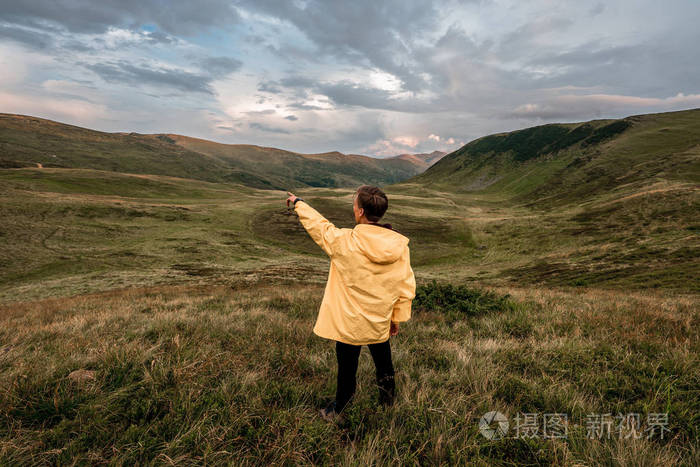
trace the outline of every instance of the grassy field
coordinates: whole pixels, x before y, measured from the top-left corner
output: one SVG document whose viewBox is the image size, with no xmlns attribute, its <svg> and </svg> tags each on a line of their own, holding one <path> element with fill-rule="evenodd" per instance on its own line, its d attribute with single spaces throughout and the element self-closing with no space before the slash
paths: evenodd
<svg viewBox="0 0 700 467">
<path fill-rule="evenodd" d="M 700 459 L 697 441 L 699 433 L 698 318 L 696 300 L 658 293 L 630 293 L 590 290 L 573 293 L 540 288 L 496 288 L 494 293 L 511 295 L 508 304 L 476 318 L 420 309 L 392 343 L 399 391 L 397 404 L 389 410 L 377 408 L 371 360 L 364 350 L 358 374 L 359 391 L 342 424 L 329 424 L 318 417 L 317 410 L 333 396 L 335 356 L 333 346 L 310 333 L 323 286 L 259 284 L 252 286 L 169 286 L 133 289 L 24 303 L 0 308 L 2 348 L 0 358 L 3 424 L 0 433 L 0 464 L 142 463 L 175 464 L 225 463 L 248 464 L 315 463 L 369 464 L 376 463 L 507 465 L 697 465 Z M 568 413 L 568 439 L 506 439 L 490 441 L 478 434 L 478 418 L 495 409 L 512 419 L 519 413 Z M 669 413 L 668 431 L 663 437 L 588 439 L 585 418 L 591 413 L 641 413 L 643 430 L 647 413 Z"/>
<path fill-rule="evenodd" d="M 400 399 L 390 411 L 376 408 L 370 357 L 362 351 L 357 398 L 343 424 L 326 424 L 315 414 L 334 392 L 335 365 L 333 345 L 311 334 L 328 270 L 328 261 L 284 206 L 285 193 L 230 184 L 80 169 L 24 168 L 0 170 L 0 355 L 0 464 L 145 463 L 380 463 L 504 465 L 698 465 L 700 420 L 699 303 L 698 186 L 679 179 L 661 179 L 594 194 L 581 203 L 544 207 L 512 202 L 501 193 L 453 191 L 411 182 L 387 187 L 391 206 L 385 220 L 411 238 L 412 263 L 421 292 L 428 292 L 438 284 L 467 285 L 474 293 L 461 309 L 417 299 L 414 316 L 393 343 Z M 478 431 L 478 418 L 491 409 L 507 414 L 512 426 L 519 413 L 566 413 L 569 419 L 567 439 L 485 439 Z M 649 414 L 668 413 L 666 437 L 588 439 L 586 414 L 641 414 L 643 429 Z M 352 189 L 305 188 L 297 193 L 340 227 L 352 227 Z"/>
</svg>

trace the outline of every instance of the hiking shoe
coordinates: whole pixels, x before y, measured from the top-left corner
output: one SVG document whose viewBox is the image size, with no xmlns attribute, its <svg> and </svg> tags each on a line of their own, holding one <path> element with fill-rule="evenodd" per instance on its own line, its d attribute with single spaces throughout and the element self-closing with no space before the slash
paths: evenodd
<svg viewBox="0 0 700 467">
<path fill-rule="evenodd" d="M 329 422 L 337 422 L 342 420 L 342 415 L 336 411 L 336 401 L 332 401 L 326 408 L 320 410 L 320 416 L 325 420 Z"/>
</svg>

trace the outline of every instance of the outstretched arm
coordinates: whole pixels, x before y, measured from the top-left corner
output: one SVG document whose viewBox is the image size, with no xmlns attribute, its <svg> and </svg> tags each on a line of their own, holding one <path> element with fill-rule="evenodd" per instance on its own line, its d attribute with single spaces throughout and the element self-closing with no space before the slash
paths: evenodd
<svg viewBox="0 0 700 467">
<path fill-rule="evenodd" d="M 333 256 L 335 249 L 336 242 L 342 235 L 342 229 L 337 228 L 317 211 L 305 202 L 288 191 L 289 198 L 287 200 L 288 207 L 290 202 L 294 203 L 294 208 L 302 225 L 307 231 L 311 237 L 329 256 Z"/>
</svg>

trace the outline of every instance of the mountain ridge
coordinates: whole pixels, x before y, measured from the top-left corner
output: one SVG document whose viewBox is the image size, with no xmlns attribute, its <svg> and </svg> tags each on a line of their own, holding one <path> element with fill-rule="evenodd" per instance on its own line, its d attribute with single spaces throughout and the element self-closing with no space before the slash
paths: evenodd
<svg viewBox="0 0 700 467">
<path fill-rule="evenodd" d="M 0 167 L 52 167 L 81 168 L 182 177 L 214 182 L 234 182 L 255 188 L 286 189 L 305 187 L 335 187 L 354 186 L 369 183 L 382 186 L 404 180 L 424 170 L 424 165 L 400 159 L 381 159 L 363 155 L 345 154 L 336 151 L 314 154 L 304 154 L 277 148 L 253 145 L 219 143 L 203 139 L 168 133 L 144 134 L 133 132 L 103 132 L 32 116 L 0 113 Z"/>
<path fill-rule="evenodd" d="M 391 157 L 390 159 L 399 159 L 409 161 L 423 167 L 427 168 L 434 164 L 449 153 L 442 151 L 436 150 L 429 153 L 419 153 L 415 154 L 407 153 Z"/>
</svg>

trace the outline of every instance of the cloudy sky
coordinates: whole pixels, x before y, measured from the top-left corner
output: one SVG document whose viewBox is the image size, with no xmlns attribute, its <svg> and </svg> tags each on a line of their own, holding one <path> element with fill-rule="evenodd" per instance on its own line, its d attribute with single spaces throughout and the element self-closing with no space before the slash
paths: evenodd
<svg viewBox="0 0 700 467">
<path fill-rule="evenodd" d="M 351 1 L 291 0 L 0 0 L 0 112 L 29 114 L 105 131 L 172 132 L 230 143 L 249 143 L 306 152 L 339 151 L 383 156 L 440 149 L 449 151 L 479 136 L 551 122 L 567 122 L 700 107 L 700 0 L 610 0 L 606 1 L 520 0 L 355 0 Z"/>
</svg>

